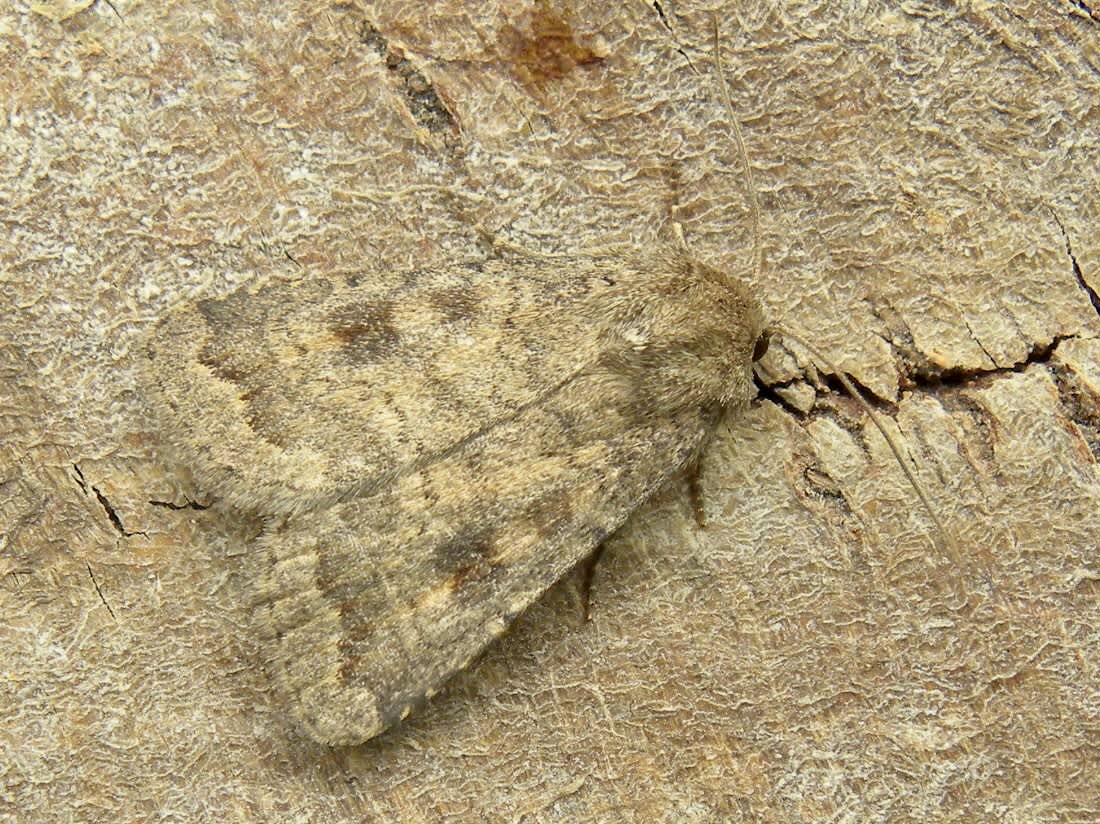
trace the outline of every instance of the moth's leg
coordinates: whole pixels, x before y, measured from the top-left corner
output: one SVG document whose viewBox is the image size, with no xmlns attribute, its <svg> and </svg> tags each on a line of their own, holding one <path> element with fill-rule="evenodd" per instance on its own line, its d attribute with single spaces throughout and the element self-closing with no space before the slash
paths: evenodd
<svg viewBox="0 0 1100 824">
<path fill-rule="evenodd" d="M 695 520 L 698 528 L 703 529 L 707 528 L 707 522 L 702 482 L 702 478 L 704 474 L 704 464 L 708 451 L 705 447 L 713 438 L 719 424 L 724 414 L 724 410 L 717 408 L 712 411 L 710 420 L 707 425 L 708 433 L 701 442 L 699 447 L 684 466 L 683 470 Z"/>
<path fill-rule="evenodd" d="M 568 591 L 576 606 L 580 626 L 592 620 L 591 598 L 596 569 L 604 553 L 606 546 L 606 542 L 600 542 L 591 553 L 576 563 L 563 580 L 567 583 Z"/>
<path fill-rule="evenodd" d="M 693 512 L 697 526 L 701 529 L 705 529 L 707 525 L 701 480 L 703 472 L 702 464 L 705 453 L 701 451 L 685 468 L 686 479 Z"/>
<path fill-rule="evenodd" d="M 588 622 L 592 620 L 591 603 L 592 586 L 595 576 L 596 569 L 606 549 L 606 542 L 601 542 L 587 558 L 581 560 L 576 567 L 578 576 L 577 586 L 581 610 L 584 622 Z"/>
</svg>

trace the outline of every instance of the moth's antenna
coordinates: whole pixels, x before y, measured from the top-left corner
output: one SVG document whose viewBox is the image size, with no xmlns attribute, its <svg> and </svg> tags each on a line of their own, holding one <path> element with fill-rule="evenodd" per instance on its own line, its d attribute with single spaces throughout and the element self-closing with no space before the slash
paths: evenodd
<svg viewBox="0 0 1100 824">
<path fill-rule="evenodd" d="M 778 328 L 779 335 L 785 336 L 799 344 L 837 376 L 845 390 L 859 403 L 887 443 L 899 466 L 937 528 L 949 559 L 960 569 L 964 569 L 958 548 L 936 511 L 931 501 L 913 470 L 907 462 L 897 441 L 887 429 L 878 414 L 851 381 L 847 375 L 800 336 Z M 739 156 L 744 170 L 752 208 L 754 245 L 753 258 L 753 281 L 757 280 L 762 268 L 761 212 L 757 191 L 741 127 L 733 106 L 720 55 L 720 28 L 717 16 L 712 14 L 713 34 L 713 60 L 723 101 L 732 127 Z"/>
<path fill-rule="evenodd" d="M 733 129 L 736 144 L 741 163 L 744 169 L 752 210 L 754 243 L 753 248 L 753 282 L 757 281 L 762 269 L 761 210 L 754 178 L 741 127 L 733 106 L 720 55 L 720 29 L 717 16 L 712 14 L 713 34 L 713 59 L 719 86 L 730 123 Z"/>
<path fill-rule="evenodd" d="M 937 528 L 949 559 L 960 569 L 964 569 L 960 553 L 951 535 L 937 513 L 930 499 L 909 463 L 903 455 L 901 448 L 892 434 L 886 427 L 881 417 L 853 383 L 848 376 L 802 337 L 785 330 L 779 330 L 779 334 L 793 340 L 807 350 L 811 356 L 823 363 L 840 381 L 848 394 L 858 402 L 886 441 L 899 466 Z"/>
</svg>

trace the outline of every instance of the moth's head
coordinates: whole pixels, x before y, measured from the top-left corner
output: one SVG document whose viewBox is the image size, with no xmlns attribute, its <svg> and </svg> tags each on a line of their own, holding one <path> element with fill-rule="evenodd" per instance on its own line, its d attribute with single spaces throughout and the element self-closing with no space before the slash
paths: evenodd
<svg viewBox="0 0 1100 824">
<path fill-rule="evenodd" d="M 677 255 L 657 262 L 661 272 L 648 278 L 648 289 L 634 291 L 632 305 L 620 315 L 617 328 L 619 365 L 628 372 L 639 393 L 662 409 L 672 409 L 698 405 L 741 406 L 754 396 L 753 363 L 765 354 L 768 344 L 768 335 L 761 308 L 747 288 L 716 269 Z"/>
</svg>

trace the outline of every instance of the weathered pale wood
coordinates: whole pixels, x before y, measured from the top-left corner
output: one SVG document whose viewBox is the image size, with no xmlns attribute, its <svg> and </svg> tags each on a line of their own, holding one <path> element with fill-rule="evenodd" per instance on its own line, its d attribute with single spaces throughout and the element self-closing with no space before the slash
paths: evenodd
<svg viewBox="0 0 1100 824">
<path fill-rule="evenodd" d="M 0 343 L 0 685 L 0 820 L 485 820 L 1091 820 L 1099 817 L 1097 696 L 1100 376 L 1098 238 L 1100 23 L 1084 3 L 729 3 L 719 11 L 724 57 L 762 198 L 764 263 L 755 285 L 774 320 L 807 337 L 879 399 L 960 548 L 964 567 L 953 567 L 883 442 L 855 404 L 811 380 L 782 348 L 767 362 L 770 389 L 744 419 L 727 421 L 701 469 L 707 529 L 696 527 L 686 485 L 668 490 L 613 540 L 595 572 L 591 623 L 582 624 L 573 586 L 566 581 L 430 708 L 401 728 L 359 749 L 326 753 L 289 730 L 260 673 L 240 594 L 256 526 L 217 509 L 161 453 L 134 389 L 131 361 L 141 333 L 173 302 L 251 281 L 333 271 L 387 272 L 488 252 L 477 229 L 543 251 L 622 243 L 672 243 L 675 220 L 699 257 L 753 278 L 748 190 L 709 68 L 711 17 L 697 4 L 615 4 L 304 3 L 139 4 L 19 3 L 0 13 Z"/>
</svg>

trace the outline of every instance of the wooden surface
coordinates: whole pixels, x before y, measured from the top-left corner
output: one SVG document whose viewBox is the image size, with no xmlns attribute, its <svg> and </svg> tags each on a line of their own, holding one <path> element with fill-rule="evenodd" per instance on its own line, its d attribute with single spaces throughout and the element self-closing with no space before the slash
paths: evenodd
<svg viewBox="0 0 1100 824">
<path fill-rule="evenodd" d="M 19 3 L 0 12 L 0 573 L 0 819 L 99 821 L 1090 821 L 1100 817 L 1100 684 L 1098 673 L 1100 501 L 1100 302 L 1100 15 L 1081 2 L 624 4 L 290 3 L 143 4 Z M 686 482 L 668 489 L 610 542 L 594 574 L 590 623 L 582 622 L 575 582 L 563 582 L 426 711 L 364 747 L 329 751 L 300 738 L 269 694 L 242 599 L 256 524 L 216 505 L 163 450 L 134 386 L 133 362 L 142 333 L 175 302 L 269 280 L 340 271 L 377 275 L 491 253 L 486 235 L 542 251 L 672 243 L 677 221 L 696 256 L 751 280 L 774 323 L 802 335 L 861 383 L 909 453 L 962 557 L 953 564 L 879 434 L 797 346 L 772 348 L 761 398 L 746 416 L 724 422 L 701 470 L 706 529 L 696 526 Z M 753 274 L 749 190 L 710 66 L 712 7 L 762 206 L 764 270 Z"/>
</svg>

